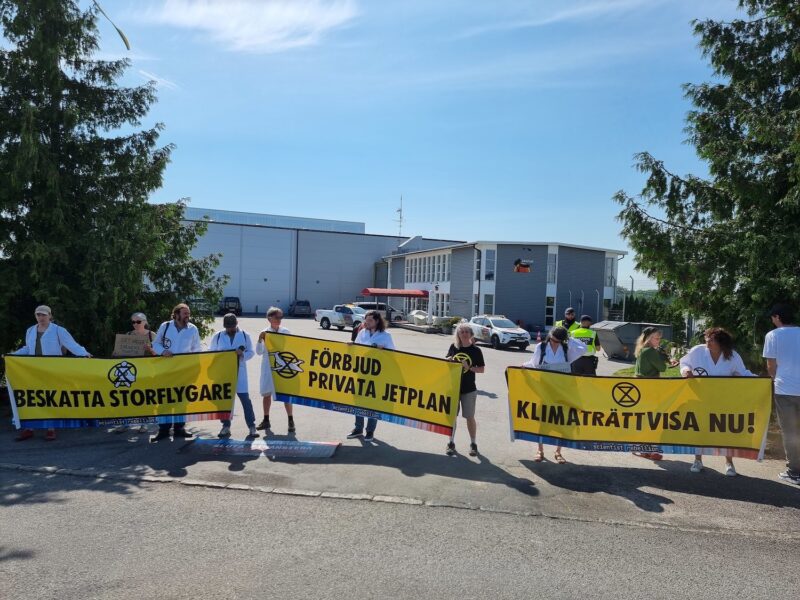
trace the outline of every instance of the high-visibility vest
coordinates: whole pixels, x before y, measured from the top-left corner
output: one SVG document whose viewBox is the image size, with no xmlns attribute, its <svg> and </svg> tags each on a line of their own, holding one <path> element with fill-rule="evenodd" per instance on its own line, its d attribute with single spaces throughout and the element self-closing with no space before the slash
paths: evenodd
<svg viewBox="0 0 800 600">
<path fill-rule="evenodd" d="M 564 324 L 564 320 L 560 320 L 555 323 L 554 327 L 563 327 L 567 329 L 570 334 L 576 329 L 580 328 L 580 325 L 578 321 L 574 321 L 570 327 L 568 329 Z"/>
<path fill-rule="evenodd" d="M 589 328 L 584 328 L 579 326 L 578 328 L 569 331 L 570 336 L 586 345 L 586 349 L 585 356 L 592 356 L 596 354 L 596 343 L 597 333 Z"/>
</svg>

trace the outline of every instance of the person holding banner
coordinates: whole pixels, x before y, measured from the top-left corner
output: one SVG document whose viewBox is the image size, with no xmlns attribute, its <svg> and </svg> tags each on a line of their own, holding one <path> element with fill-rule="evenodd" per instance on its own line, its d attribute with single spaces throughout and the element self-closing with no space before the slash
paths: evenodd
<svg viewBox="0 0 800 600">
<path fill-rule="evenodd" d="M 705 344 L 695 345 L 680 361 L 680 372 L 683 377 L 690 378 L 701 376 L 714 376 L 721 377 L 744 376 L 756 376 L 746 368 L 739 354 L 733 350 L 733 338 L 725 329 L 717 327 L 707 329 L 704 333 Z M 726 468 L 725 475 L 732 477 L 737 475 L 731 455 L 726 455 Z M 702 455 L 697 454 L 690 470 L 693 474 L 703 471 Z"/>
<path fill-rule="evenodd" d="M 461 363 L 462 367 L 459 403 L 459 409 L 462 416 L 466 421 L 471 442 L 469 456 L 477 456 L 476 432 L 477 428 L 475 416 L 477 389 L 475 382 L 475 374 L 485 372 L 485 364 L 482 352 L 474 343 L 474 334 L 471 327 L 468 323 L 460 323 L 456 329 L 454 340 L 447 352 L 446 359 Z M 450 439 L 447 445 L 446 454 L 451 457 L 456 453 L 454 440 L 456 428 L 456 423 L 454 422 Z"/>
<path fill-rule="evenodd" d="M 649 326 L 643 329 L 637 341 L 634 354 L 636 358 L 634 376 L 638 378 L 656 378 L 667 369 L 667 366 L 674 367 L 679 363 L 669 358 L 661 346 L 662 334 L 660 328 Z M 663 459 L 663 454 L 656 452 L 633 452 L 635 456 L 657 461 Z"/>
<path fill-rule="evenodd" d="M 153 345 L 153 349 L 156 355 L 164 357 L 170 357 L 176 354 L 182 354 L 202 352 L 203 348 L 197 327 L 189 322 L 191 312 L 188 304 L 180 303 L 173 308 L 172 319 L 161 324 L 157 332 Z M 172 423 L 161 423 L 157 434 L 150 438 L 151 443 L 157 442 L 168 437 L 171 426 L 174 438 L 192 438 L 192 434 L 186 431 L 184 420 Z"/>
<path fill-rule="evenodd" d="M 772 308 L 770 316 L 775 329 L 766 334 L 762 355 L 767 361 L 768 374 L 773 378 L 775 392 L 774 399 L 777 417 L 782 431 L 783 443 L 786 456 L 786 470 L 779 474 L 779 478 L 795 485 L 800 485 L 800 328 L 795 324 L 793 308 L 785 304 L 777 304 Z"/>
<path fill-rule="evenodd" d="M 62 356 L 68 352 L 75 356 L 91 358 L 91 354 L 82 346 L 76 342 L 71 334 L 64 328 L 53 322 L 52 317 L 52 311 L 49 306 L 40 305 L 35 310 L 36 325 L 30 327 L 26 332 L 24 346 L 13 353 L 14 355 L 27 356 Z M 23 441 L 34 437 L 33 429 L 23 428 L 17 436 L 15 441 Z M 56 437 L 55 428 L 48 428 L 45 435 L 45 441 L 54 441 Z"/>
<path fill-rule="evenodd" d="M 136 312 L 131 315 L 131 322 L 132 330 L 125 335 L 132 336 L 144 337 L 145 341 L 143 349 L 143 356 L 156 356 L 152 348 L 152 343 L 155 338 L 155 332 L 149 329 L 147 317 L 143 312 Z M 122 424 L 111 429 L 111 433 L 125 433 L 128 429 L 128 425 Z M 138 433 L 144 433 L 148 431 L 147 425 L 143 424 L 138 427 Z M 111 355 L 116 357 L 116 354 Z"/>
<path fill-rule="evenodd" d="M 553 326 L 544 342 L 536 344 L 532 358 L 521 366 L 526 368 L 541 369 L 571 373 L 571 364 L 585 353 L 586 347 L 582 342 L 570 337 L 566 328 L 561 326 Z M 538 444 L 538 450 L 534 458 L 534 462 L 542 462 L 544 458 L 544 446 L 541 440 Z M 561 446 L 557 445 L 554 455 L 554 460 L 559 464 L 567 463 L 561 452 Z"/>
<path fill-rule="evenodd" d="M 263 356 L 261 367 L 260 387 L 264 416 L 262 421 L 256 429 L 266 431 L 271 429 L 269 414 L 275 389 L 269 352 L 266 348 L 265 338 L 268 333 L 290 334 L 290 329 L 281 326 L 283 311 L 278 307 L 272 306 L 267 311 L 266 315 L 269 326 L 260 332 L 256 348 L 256 353 Z M 283 402 L 288 418 L 288 433 L 295 433 L 296 429 L 293 417 L 293 403 Z"/>
<path fill-rule="evenodd" d="M 235 314 L 229 313 L 224 316 L 223 321 L 224 331 L 220 331 L 211 338 L 210 351 L 235 351 L 237 355 L 238 365 L 237 394 L 242 405 L 246 424 L 249 429 L 248 438 L 259 438 L 255 425 L 255 416 L 251 400 L 249 396 L 249 391 L 246 361 L 250 360 L 255 354 L 250 336 L 238 328 L 238 321 Z M 230 418 L 221 421 L 222 427 L 218 435 L 219 438 L 226 438 L 231 436 L 230 426 L 231 422 Z"/>
<path fill-rule="evenodd" d="M 359 332 L 354 343 L 360 345 L 371 346 L 380 349 L 386 349 L 393 350 L 395 349 L 392 337 L 386 330 L 386 322 L 380 312 L 376 310 L 371 310 L 366 313 L 363 324 L 363 328 Z M 354 429 L 347 435 L 347 439 L 352 439 L 364 436 L 365 441 L 374 441 L 374 434 L 377 424 L 377 419 L 371 417 L 367 419 L 366 428 L 366 435 L 364 435 L 364 416 L 356 416 L 355 419 Z"/>
</svg>

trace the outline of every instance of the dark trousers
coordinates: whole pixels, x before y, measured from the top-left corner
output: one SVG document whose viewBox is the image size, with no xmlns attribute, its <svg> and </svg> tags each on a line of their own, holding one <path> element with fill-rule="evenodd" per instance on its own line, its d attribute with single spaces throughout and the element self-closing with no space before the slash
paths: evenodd
<svg viewBox="0 0 800 600">
<path fill-rule="evenodd" d="M 598 362 L 598 358 L 595 356 L 582 356 L 574 361 L 571 365 L 571 371 L 573 374 L 595 376 Z"/>
</svg>

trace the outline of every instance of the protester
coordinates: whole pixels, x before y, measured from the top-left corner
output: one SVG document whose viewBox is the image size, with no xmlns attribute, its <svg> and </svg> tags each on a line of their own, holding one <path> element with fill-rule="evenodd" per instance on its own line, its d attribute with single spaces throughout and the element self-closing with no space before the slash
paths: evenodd
<svg viewBox="0 0 800 600">
<path fill-rule="evenodd" d="M 705 344 L 695 345 L 680 361 L 680 372 L 683 377 L 688 378 L 703 376 L 729 377 L 734 376 L 755 376 L 745 366 L 739 354 L 733 350 L 733 338 L 725 329 L 718 327 L 708 328 L 704 333 Z M 725 457 L 726 461 L 726 476 L 737 476 L 732 457 L 729 450 Z M 693 474 L 703 471 L 702 455 L 696 454 L 694 462 L 690 470 Z"/>
<path fill-rule="evenodd" d="M 271 367 L 270 355 L 266 348 L 265 338 L 268 333 L 290 334 L 289 329 L 281 326 L 283 315 L 282 309 L 273 306 L 268 309 L 266 315 L 269 326 L 260 332 L 256 348 L 256 353 L 262 356 L 260 384 L 264 416 L 262 421 L 256 429 L 266 431 L 271 429 L 269 416 L 273 397 L 275 390 Z M 288 433 L 295 433 L 296 429 L 293 417 L 293 403 L 283 402 L 288 418 Z"/>
<path fill-rule="evenodd" d="M 360 345 L 371 346 L 376 348 L 394 350 L 394 344 L 391 336 L 386 330 L 386 323 L 381 313 L 376 310 L 371 310 L 366 313 L 362 329 L 358 334 L 354 343 Z M 347 437 L 349 439 L 357 438 L 363 435 L 365 441 L 370 441 L 374 440 L 374 434 L 377 424 L 377 419 L 368 417 L 366 425 L 366 436 L 364 433 L 364 417 L 356 415 L 355 420 L 354 428 Z"/>
<path fill-rule="evenodd" d="M 570 333 L 575 329 L 579 328 L 579 325 L 575 318 L 575 311 L 573 307 L 569 307 L 565 309 L 564 316 L 563 320 L 556 321 L 553 327 L 563 327 Z"/>
<path fill-rule="evenodd" d="M 649 325 L 643 329 L 637 341 L 634 354 L 636 358 L 634 376 L 638 378 L 658 378 L 662 372 L 666 371 L 667 366 L 676 366 L 678 362 L 670 359 L 661 347 L 662 333 L 660 329 Z M 633 455 L 652 460 L 662 460 L 663 454 L 656 452 L 634 452 Z"/>
<path fill-rule="evenodd" d="M 571 373 L 571 364 L 585 353 L 587 347 L 578 340 L 569 337 L 566 327 L 557 326 L 552 328 L 544 342 L 536 344 L 534 352 L 530 360 L 522 365 L 526 368 L 552 370 L 567 373 Z M 538 450 L 534 458 L 534 462 L 542 462 L 544 458 L 544 446 L 541 440 L 538 444 Z M 567 463 L 561 452 L 561 446 L 559 443 L 554 454 L 554 460 L 559 464 Z"/>
<path fill-rule="evenodd" d="M 593 319 L 588 315 L 582 315 L 580 319 L 580 327 L 573 329 L 569 332 L 570 336 L 584 344 L 586 348 L 584 355 L 580 357 L 572 363 L 572 374 L 595 376 L 598 363 L 598 358 L 596 354 L 600 347 L 597 332 L 591 329 Z"/>
<path fill-rule="evenodd" d="M 468 323 L 462 323 L 457 326 L 453 341 L 448 350 L 446 358 L 461 363 L 462 367 L 459 403 L 459 409 L 462 416 L 466 421 L 470 439 L 470 456 L 478 456 L 478 450 L 476 442 L 477 426 L 475 416 L 477 393 L 475 374 L 484 372 L 485 366 L 482 352 L 474 343 L 474 334 L 471 327 Z M 454 422 L 452 432 L 445 453 L 450 456 L 456 453 L 454 441 L 457 423 Z"/>
<path fill-rule="evenodd" d="M 67 352 L 78 357 L 91 358 L 91 354 L 82 346 L 78 344 L 67 330 L 54 322 L 50 306 L 40 305 L 35 310 L 36 325 L 30 327 L 26 332 L 24 346 L 13 353 L 15 355 L 44 356 L 62 356 Z M 31 438 L 35 435 L 31 428 L 22 428 L 16 437 L 16 441 L 23 441 Z M 45 441 L 54 441 L 56 437 L 55 428 L 48 428 L 45 435 Z"/>
<path fill-rule="evenodd" d="M 250 336 L 238 328 L 238 321 L 235 314 L 229 313 L 224 316 L 223 323 L 224 330 L 217 333 L 211 338 L 210 351 L 227 351 L 234 350 L 237 355 L 238 367 L 237 394 L 243 409 L 245 421 L 249 431 L 248 438 L 255 438 L 259 437 L 255 427 L 255 416 L 248 389 L 248 379 L 246 361 L 250 360 L 255 354 Z M 222 427 L 218 435 L 219 438 L 226 438 L 231 436 L 231 418 L 221 420 Z M 230 414 L 233 416 L 233 406 Z"/>
<path fill-rule="evenodd" d="M 182 354 L 202 352 L 203 348 L 197 327 L 189 322 L 192 312 L 187 304 L 181 303 L 174 307 L 172 313 L 172 319 L 161 324 L 157 332 L 153 345 L 153 349 L 156 355 L 164 357 L 170 357 L 176 354 Z M 178 421 L 173 423 L 160 423 L 158 433 L 150 438 L 150 442 L 157 442 L 162 439 L 169 437 L 170 428 L 173 428 L 173 438 L 191 438 L 192 434 L 186 431 L 184 421 Z"/>
<path fill-rule="evenodd" d="M 155 332 L 149 329 L 148 321 L 146 315 L 142 312 L 136 312 L 131 315 L 131 322 L 132 330 L 125 335 L 139 336 L 147 338 L 146 339 L 142 356 L 154 356 L 155 353 L 152 347 L 152 343 L 155 338 Z M 128 425 L 122 423 L 110 430 L 114 433 L 123 433 L 128 430 Z M 148 431 L 147 424 L 141 424 L 138 429 L 138 433 L 144 433 Z"/>
<path fill-rule="evenodd" d="M 774 381 L 776 414 L 782 431 L 784 449 L 786 456 L 786 470 L 780 473 L 779 477 L 783 480 L 796 485 L 800 485 L 800 328 L 795 324 L 793 308 L 786 304 L 777 304 L 772 309 L 770 315 L 775 329 L 766 334 L 762 355 L 767 361 L 767 370 Z"/>
</svg>

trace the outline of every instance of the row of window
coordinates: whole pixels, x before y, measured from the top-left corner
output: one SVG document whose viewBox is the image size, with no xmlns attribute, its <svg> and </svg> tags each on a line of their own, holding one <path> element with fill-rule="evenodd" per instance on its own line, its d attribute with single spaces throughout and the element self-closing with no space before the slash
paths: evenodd
<svg viewBox="0 0 800 600">
<path fill-rule="evenodd" d="M 421 283 L 419 282 L 433 283 L 449 281 L 450 277 L 451 262 L 449 254 L 437 254 L 439 255 L 407 258 L 405 261 L 405 283 Z"/>
</svg>

